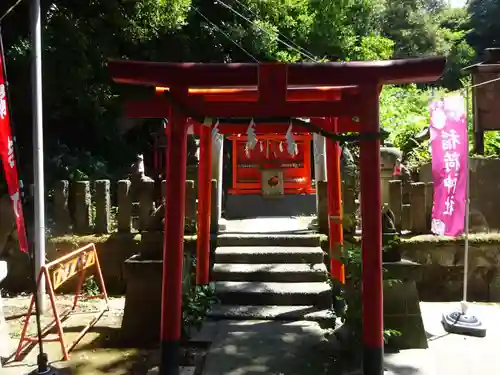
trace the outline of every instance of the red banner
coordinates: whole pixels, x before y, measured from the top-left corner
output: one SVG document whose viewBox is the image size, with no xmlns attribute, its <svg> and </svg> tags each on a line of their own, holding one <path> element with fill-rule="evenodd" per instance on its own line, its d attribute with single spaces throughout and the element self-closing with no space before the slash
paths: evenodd
<svg viewBox="0 0 500 375">
<path fill-rule="evenodd" d="M 0 159 L 3 165 L 9 194 L 12 202 L 14 215 L 16 221 L 18 236 L 20 251 L 27 252 L 28 248 L 22 204 L 17 167 L 16 164 L 15 150 L 10 121 L 6 82 L 5 75 L 3 58 L 4 56 L 3 51 L 0 51 Z"/>
</svg>

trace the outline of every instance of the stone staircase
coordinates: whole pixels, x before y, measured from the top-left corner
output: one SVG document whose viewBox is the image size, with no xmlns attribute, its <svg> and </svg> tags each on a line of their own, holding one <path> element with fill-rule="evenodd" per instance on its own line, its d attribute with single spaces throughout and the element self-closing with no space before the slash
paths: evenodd
<svg viewBox="0 0 500 375">
<path fill-rule="evenodd" d="M 309 233 L 299 234 L 244 233 L 232 234 L 219 234 L 212 276 L 220 303 L 212 308 L 210 316 L 216 319 L 303 320 L 331 322 L 333 315 L 331 311 L 332 293 L 328 281 L 327 269 L 323 262 L 324 254 L 321 248 L 318 235 Z"/>
</svg>

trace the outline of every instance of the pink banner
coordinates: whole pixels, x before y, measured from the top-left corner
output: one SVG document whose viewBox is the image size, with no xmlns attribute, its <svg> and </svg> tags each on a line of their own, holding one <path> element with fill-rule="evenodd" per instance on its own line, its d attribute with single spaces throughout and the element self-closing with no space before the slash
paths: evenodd
<svg viewBox="0 0 500 375">
<path fill-rule="evenodd" d="M 434 195 L 432 215 L 432 232 L 439 235 L 458 236 L 464 232 L 467 194 L 468 162 L 468 137 L 465 104 L 465 100 L 459 93 L 434 102 L 430 106 L 430 127 L 432 158 L 432 168 L 434 188 Z"/>
</svg>

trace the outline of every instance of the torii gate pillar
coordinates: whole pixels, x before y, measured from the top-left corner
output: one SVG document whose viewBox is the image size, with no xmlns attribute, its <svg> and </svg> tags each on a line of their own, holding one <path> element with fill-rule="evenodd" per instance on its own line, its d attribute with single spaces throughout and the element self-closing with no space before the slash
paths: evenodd
<svg viewBox="0 0 500 375">
<path fill-rule="evenodd" d="M 166 193 L 164 231 L 162 298 L 162 315 L 160 337 L 161 354 L 160 369 L 160 374 L 175 375 L 179 373 L 179 358 L 182 318 L 182 280 L 185 210 L 185 193 L 187 150 L 187 116 L 174 106 L 170 106 L 169 124 L 166 129 L 168 136 L 168 144 L 166 158 Z M 178 96 L 187 96 L 187 89 L 171 88 Z"/>
<path fill-rule="evenodd" d="M 382 229 L 381 210 L 382 206 L 380 176 L 380 140 L 378 136 L 380 131 L 379 114 L 379 99 L 380 87 L 375 84 L 363 86 L 363 108 L 361 116 L 362 128 L 364 133 L 374 135 L 373 139 L 369 139 L 360 141 L 360 182 L 362 229 L 362 260 L 363 268 L 362 272 L 363 328 L 363 374 L 383 374 L 384 370 L 383 359 L 384 344 L 383 339 L 383 300 L 382 255 Z"/>
</svg>

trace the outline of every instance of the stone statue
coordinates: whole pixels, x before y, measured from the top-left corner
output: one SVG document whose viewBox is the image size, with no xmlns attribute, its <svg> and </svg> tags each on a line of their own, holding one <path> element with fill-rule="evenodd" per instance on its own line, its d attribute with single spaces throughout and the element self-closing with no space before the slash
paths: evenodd
<svg viewBox="0 0 500 375">
<path fill-rule="evenodd" d="M 488 223 L 484 215 L 479 210 L 475 209 L 470 209 L 469 216 L 469 233 L 488 233 L 490 230 Z"/>
<path fill-rule="evenodd" d="M 144 159 L 143 154 L 138 154 L 135 162 L 131 166 L 130 181 L 131 179 L 131 192 L 132 200 L 135 202 L 139 200 L 142 190 L 141 188 L 144 181 L 149 182 L 154 180 L 147 176 L 146 177 L 145 170 Z"/>
<path fill-rule="evenodd" d="M 387 206 L 389 205 L 384 205 L 382 208 L 382 234 L 397 234 L 397 231 L 395 225 L 395 216 L 391 209 Z"/>
<path fill-rule="evenodd" d="M 396 245 L 398 234 L 395 224 L 395 216 L 391 209 L 385 203 L 382 208 L 382 233 L 383 255 L 383 262 L 397 262 L 401 261 L 401 255 Z"/>
</svg>

